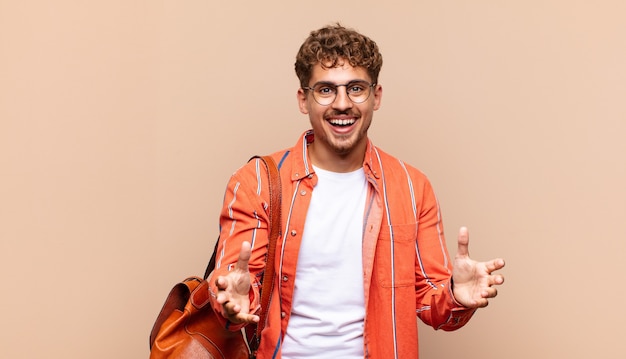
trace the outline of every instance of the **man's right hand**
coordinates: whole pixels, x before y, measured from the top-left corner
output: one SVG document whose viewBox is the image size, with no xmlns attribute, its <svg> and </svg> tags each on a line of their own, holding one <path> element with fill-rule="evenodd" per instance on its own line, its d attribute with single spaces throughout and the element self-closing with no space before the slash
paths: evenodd
<svg viewBox="0 0 626 359">
<path fill-rule="evenodd" d="M 250 274 L 248 264 L 251 254 L 251 246 L 249 242 L 243 242 L 241 248 L 237 264 L 234 269 L 224 276 L 219 276 L 215 281 L 218 291 L 216 295 L 216 300 L 222 306 L 221 314 L 232 323 L 238 324 L 243 323 L 251 323 L 259 321 L 259 316 L 250 314 L 250 300 L 249 295 L 251 282 L 250 281 Z"/>
</svg>

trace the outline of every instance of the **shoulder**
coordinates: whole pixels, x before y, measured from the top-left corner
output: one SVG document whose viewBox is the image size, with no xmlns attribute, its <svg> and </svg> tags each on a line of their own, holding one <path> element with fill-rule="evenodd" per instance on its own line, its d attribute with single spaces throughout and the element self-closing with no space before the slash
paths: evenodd
<svg viewBox="0 0 626 359">
<path fill-rule="evenodd" d="M 287 158 L 289 158 L 291 151 L 290 149 L 284 149 L 270 154 L 264 155 L 260 154 L 251 156 L 250 159 L 239 168 L 235 171 L 234 176 L 239 177 L 243 176 L 246 177 L 251 175 L 255 176 L 262 173 L 266 173 L 266 168 L 263 162 L 266 162 L 266 159 L 271 159 L 276 165 L 279 169 L 285 164 Z"/>
<path fill-rule="evenodd" d="M 251 156 L 249 160 L 241 165 L 231 176 L 228 186 L 230 188 L 235 187 L 251 194 L 256 193 L 257 195 L 265 192 L 268 186 L 268 177 L 269 175 L 268 168 L 264 162 L 268 162 L 264 158 L 271 158 L 275 164 L 279 169 L 285 164 L 290 152 L 288 148 L 268 155 L 259 155 Z M 282 177 L 284 177 L 284 171 L 279 171 Z M 283 182 L 286 178 L 282 178 Z"/>
<path fill-rule="evenodd" d="M 403 177 L 402 174 L 409 177 L 414 181 L 424 182 L 428 182 L 428 179 L 424 172 L 412 165 L 395 156 L 388 153 L 376 146 L 372 146 L 372 152 L 374 152 L 374 157 L 373 162 L 377 162 L 384 172 L 385 175 L 395 177 Z"/>
</svg>

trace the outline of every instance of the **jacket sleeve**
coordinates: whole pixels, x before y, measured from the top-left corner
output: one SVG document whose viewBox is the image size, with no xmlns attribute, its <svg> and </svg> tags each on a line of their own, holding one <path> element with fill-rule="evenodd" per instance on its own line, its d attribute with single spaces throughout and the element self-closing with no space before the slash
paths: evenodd
<svg viewBox="0 0 626 359">
<path fill-rule="evenodd" d="M 253 160 L 238 170 L 230 179 L 227 185 L 220 217 L 220 236 L 216 254 L 216 266 L 209 277 L 211 304 L 224 326 L 234 331 L 238 330 L 244 325 L 232 325 L 220 315 L 221 307 L 216 301 L 214 295 L 218 291 L 214 280 L 221 275 L 225 275 L 233 269 L 237 263 L 241 246 L 244 241 L 250 242 L 252 247 L 252 253 L 249 264 L 251 284 L 250 293 L 250 313 L 256 313 L 260 307 L 260 297 L 259 293 L 260 283 L 259 278 L 263 273 L 268 241 L 268 215 L 267 211 L 269 198 L 267 195 L 268 189 L 266 168 L 258 165 L 258 160 Z"/>
<path fill-rule="evenodd" d="M 439 206 L 430 182 L 426 180 L 423 187 L 421 203 L 419 210 L 417 241 L 416 282 L 416 308 L 418 316 L 422 321 L 436 329 L 440 329 L 448 331 L 455 330 L 466 324 L 476 310 L 461 306 L 454 298 L 452 290 L 452 263 L 447 249 Z"/>
</svg>

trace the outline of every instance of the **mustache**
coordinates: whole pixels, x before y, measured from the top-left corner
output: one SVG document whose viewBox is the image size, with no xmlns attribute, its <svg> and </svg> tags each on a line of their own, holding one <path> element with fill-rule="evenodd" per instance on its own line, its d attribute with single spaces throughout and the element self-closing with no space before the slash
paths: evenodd
<svg viewBox="0 0 626 359">
<path fill-rule="evenodd" d="M 332 117 L 345 116 L 360 118 L 360 112 L 351 109 L 349 110 L 342 111 L 334 110 L 330 110 L 324 114 L 324 118 L 327 119 Z"/>
</svg>

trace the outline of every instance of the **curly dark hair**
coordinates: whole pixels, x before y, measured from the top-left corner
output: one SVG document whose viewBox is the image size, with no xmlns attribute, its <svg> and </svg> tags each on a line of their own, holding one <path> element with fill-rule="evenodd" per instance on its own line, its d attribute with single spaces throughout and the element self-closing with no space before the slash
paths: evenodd
<svg viewBox="0 0 626 359">
<path fill-rule="evenodd" d="M 344 59 L 352 66 L 365 68 L 375 84 L 378 80 L 378 76 L 382 66 L 382 57 L 377 45 L 374 41 L 352 29 L 346 28 L 338 23 L 311 32 L 309 36 L 301 46 L 296 57 L 295 70 L 302 87 L 308 87 L 313 67 L 318 63 L 324 68 L 332 68 L 338 66 Z"/>
</svg>

